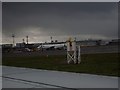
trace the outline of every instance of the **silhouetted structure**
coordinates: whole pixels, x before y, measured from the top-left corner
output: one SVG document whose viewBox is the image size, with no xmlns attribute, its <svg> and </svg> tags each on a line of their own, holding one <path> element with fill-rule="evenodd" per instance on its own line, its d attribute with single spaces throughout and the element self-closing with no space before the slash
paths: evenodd
<svg viewBox="0 0 120 90">
<path fill-rule="evenodd" d="M 28 45 L 28 36 L 26 36 L 26 41 Z"/>
<path fill-rule="evenodd" d="M 51 35 L 50 40 L 51 38 L 51 44 L 53 42 L 52 37 Z"/>
<path fill-rule="evenodd" d="M 16 35 L 12 34 L 13 42 L 13 48 L 15 45 L 15 38 L 14 40 L 15 36 Z"/>
<path fill-rule="evenodd" d="M 24 38 L 23 40 L 22 38 L 23 42 L 24 44 L 25 42 Z"/>
</svg>

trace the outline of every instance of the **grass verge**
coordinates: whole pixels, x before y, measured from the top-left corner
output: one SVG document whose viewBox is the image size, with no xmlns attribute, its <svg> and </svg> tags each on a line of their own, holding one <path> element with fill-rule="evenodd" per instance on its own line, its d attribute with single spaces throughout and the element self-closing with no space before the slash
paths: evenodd
<svg viewBox="0 0 120 90">
<path fill-rule="evenodd" d="M 87 54 L 81 55 L 81 60 L 82 60 L 80 64 L 75 64 L 77 65 L 71 64 L 68 65 L 66 62 L 66 56 L 62 55 L 64 56 L 45 56 L 29 57 L 15 57 L 17 56 L 11 57 L 6 57 L 4 56 L 2 60 L 2 65 L 10 66 L 23 67 L 31 68 L 42 69 L 50 70 L 65 71 L 69 72 L 84 73 L 94 74 L 103 75 L 116 76 L 120 76 L 118 73 L 119 71 L 119 67 L 118 69 L 119 63 L 118 64 L 119 60 L 119 58 L 118 60 L 119 54 L 113 53 L 108 53 L 104 54 Z"/>
</svg>

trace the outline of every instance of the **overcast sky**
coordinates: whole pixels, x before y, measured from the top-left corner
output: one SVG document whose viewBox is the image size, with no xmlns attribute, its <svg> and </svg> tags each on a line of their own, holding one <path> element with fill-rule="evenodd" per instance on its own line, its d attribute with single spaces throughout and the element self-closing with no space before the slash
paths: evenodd
<svg viewBox="0 0 120 90">
<path fill-rule="evenodd" d="M 2 7 L 2 22 L 3 28 L 2 26 L 3 43 L 12 43 L 12 34 L 15 34 L 15 38 L 16 42 L 22 42 L 23 37 L 25 40 L 26 35 L 30 36 L 29 37 L 29 42 L 41 42 L 50 41 L 50 36 L 52 36 L 54 41 L 55 40 L 64 41 L 68 38 L 71 37 L 76 37 L 78 41 L 79 40 L 94 39 L 113 39 L 118 37 L 118 10 L 117 3 L 113 2 L 113 3 L 108 2 L 108 3 L 103 2 L 103 3 L 98 2 L 98 3 L 89 2 L 83 3 L 84 2 L 74 3 L 76 2 L 68 3 L 54 3 L 52 2 L 48 3 L 38 2 L 40 3 L 30 2 L 24 3 L 20 2 L 17 3 L 13 2 L 4 2 Z"/>
</svg>

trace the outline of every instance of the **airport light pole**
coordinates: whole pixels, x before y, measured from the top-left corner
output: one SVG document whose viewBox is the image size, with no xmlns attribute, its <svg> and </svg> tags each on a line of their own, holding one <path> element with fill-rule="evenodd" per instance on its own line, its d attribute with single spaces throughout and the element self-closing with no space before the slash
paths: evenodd
<svg viewBox="0 0 120 90">
<path fill-rule="evenodd" d="M 24 44 L 25 42 L 24 38 L 23 40 L 22 38 L 23 42 Z"/>
<path fill-rule="evenodd" d="M 52 42 L 52 36 L 50 38 L 51 40 L 51 44 Z"/>
<path fill-rule="evenodd" d="M 26 36 L 26 41 L 28 45 L 28 36 Z"/>
<path fill-rule="evenodd" d="M 12 34 L 13 42 L 13 48 L 15 45 L 15 38 L 14 40 L 15 36 L 16 35 Z"/>
</svg>

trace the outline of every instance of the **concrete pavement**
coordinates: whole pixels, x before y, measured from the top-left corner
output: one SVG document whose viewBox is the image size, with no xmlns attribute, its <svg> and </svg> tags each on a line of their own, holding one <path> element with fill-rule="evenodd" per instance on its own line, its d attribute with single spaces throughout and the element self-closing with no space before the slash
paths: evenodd
<svg viewBox="0 0 120 90">
<path fill-rule="evenodd" d="M 12 67 L 6 66 L 2 66 L 2 84 L 3 88 L 61 88 L 65 89 L 74 88 L 118 88 L 118 77 L 105 76 L 99 75 L 95 75 L 79 73 L 62 72 L 58 71 L 41 70 L 37 69 L 24 68 Z"/>
</svg>

